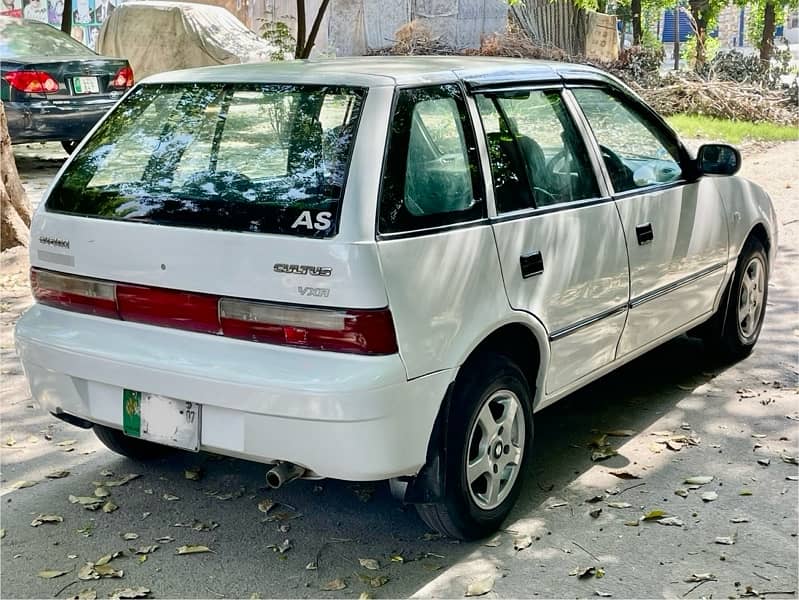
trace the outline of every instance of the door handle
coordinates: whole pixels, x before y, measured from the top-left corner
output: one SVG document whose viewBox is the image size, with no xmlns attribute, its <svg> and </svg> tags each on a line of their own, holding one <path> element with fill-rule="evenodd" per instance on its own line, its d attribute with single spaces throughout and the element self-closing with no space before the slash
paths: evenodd
<svg viewBox="0 0 799 600">
<path fill-rule="evenodd" d="M 645 223 L 636 226 L 636 230 L 637 240 L 639 245 L 645 245 L 652 242 L 654 238 L 653 229 L 651 223 Z"/>
<path fill-rule="evenodd" d="M 535 251 L 534 253 L 520 256 L 520 265 L 522 277 L 526 279 L 543 273 L 544 269 L 543 257 L 540 251 Z"/>
</svg>

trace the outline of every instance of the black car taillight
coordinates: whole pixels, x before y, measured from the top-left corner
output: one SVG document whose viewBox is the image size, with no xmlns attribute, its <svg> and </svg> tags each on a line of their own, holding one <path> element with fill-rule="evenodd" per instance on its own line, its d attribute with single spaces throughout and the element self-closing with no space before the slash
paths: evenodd
<svg viewBox="0 0 799 600">
<path fill-rule="evenodd" d="M 123 88 L 128 88 L 133 86 L 134 82 L 133 69 L 129 66 L 125 66 L 118 70 L 111 83 L 112 87 L 120 89 Z"/>
<path fill-rule="evenodd" d="M 60 86 L 56 80 L 47 72 L 35 70 L 19 70 L 10 72 L 4 75 L 4 79 L 15 89 L 27 93 L 54 93 L 58 91 Z"/>
</svg>

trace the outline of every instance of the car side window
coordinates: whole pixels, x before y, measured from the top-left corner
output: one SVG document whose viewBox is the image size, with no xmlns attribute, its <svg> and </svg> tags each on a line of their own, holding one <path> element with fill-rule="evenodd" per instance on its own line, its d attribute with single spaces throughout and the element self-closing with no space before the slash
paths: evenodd
<svg viewBox="0 0 799 600">
<path fill-rule="evenodd" d="M 485 205 L 474 137 L 462 93 L 456 84 L 399 90 L 390 131 L 389 146 L 384 168 L 382 194 L 380 204 L 379 229 L 381 233 L 415 230 L 474 220 L 485 216 Z"/>
<path fill-rule="evenodd" d="M 599 196 L 596 178 L 583 140 L 571 119 L 558 91 L 528 90 L 477 95 L 477 103 L 483 122 L 494 182 L 497 210 L 501 213 L 527 208 L 547 206 L 593 198 Z"/>
<path fill-rule="evenodd" d="M 657 124 L 622 99 L 601 89 L 589 88 L 577 88 L 572 91 L 589 123 L 600 148 L 603 159 L 615 191 L 622 192 L 655 185 L 669 183 L 680 179 L 682 175 L 679 159 L 680 154 L 676 142 Z"/>
</svg>

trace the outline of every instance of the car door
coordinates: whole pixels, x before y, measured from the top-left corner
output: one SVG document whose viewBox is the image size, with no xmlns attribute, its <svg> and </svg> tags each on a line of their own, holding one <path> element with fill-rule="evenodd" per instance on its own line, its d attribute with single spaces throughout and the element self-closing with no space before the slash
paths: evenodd
<svg viewBox="0 0 799 600">
<path fill-rule="evenodd" d="M 627 309 L 628 291 L 628 265 L 624 237 L 616 207 L 610 198 L 604 194 L 595 174 L 598 160 L 589 153 L 560 89 L 532 88 L 478 93 L 475 99 L 482 121 L 492 171 L 496 216 L 492 221 L 507 295 L 512 308 L 532 313 L 541 321 L 549 335 L 551 360 L 547 370 L 546 393 L 552 394 L 614 360 Z"/>
<path fill-rule="evenodd" d="M 725 276 L 728 251 L 728 234 L 721 198 L 711 180 L 691 178 L 689 159 L 674 135 L 654 113 L 627 95 L 610 88 L 580 87 L 572 91 L 590 126 L 600 150 L 625 233 L 629 253 L 631 286 L 630 311 L 619 346 L 619 356 L 633 352 L 657 340 L 664 339 L 701 320 L 711 312 Z"/>
</svg>

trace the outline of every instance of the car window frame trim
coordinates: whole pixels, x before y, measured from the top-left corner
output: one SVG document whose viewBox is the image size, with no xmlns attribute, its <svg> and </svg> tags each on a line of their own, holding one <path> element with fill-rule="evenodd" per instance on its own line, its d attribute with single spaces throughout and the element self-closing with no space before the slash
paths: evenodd
<svg viewBox="0 0 799 600">
<path fill-rule="evenodd" d="M 461 79 L 455 79 L 434 83 L 408 83 L 395 85 L 387 123 L 387 127 L 383 145 L 383 155 L 379 174 L 380 178 L 374 220 L 375 241 L 385 240 L 415 237 L 463 228 L 471 228 L 489 221 L 488 189 L 483 171 L 483 160 L 481 143 L 469 103 L 471 98 L 466 87 Z M 475 146 L 475 154 L 477 162 L 478 182 L 482 191 L 482 196 L 475 194 L 475 199 L 482 199 L 483 206 L 482 215 L 476 219 L 410 230 L 390 232 L 380 232 L 380 219 L 384 188 L 386 168 L 387 168 L 392 128 L 399 98 L 402 91 L 410 89 L 435 88 L 440 88 L 447 85 L 455 85 L 460 91 L 465 109 L 464 113 L 471 128 Z M 475 176 L 472 176 L 473 188 Z"/>
</svg>

